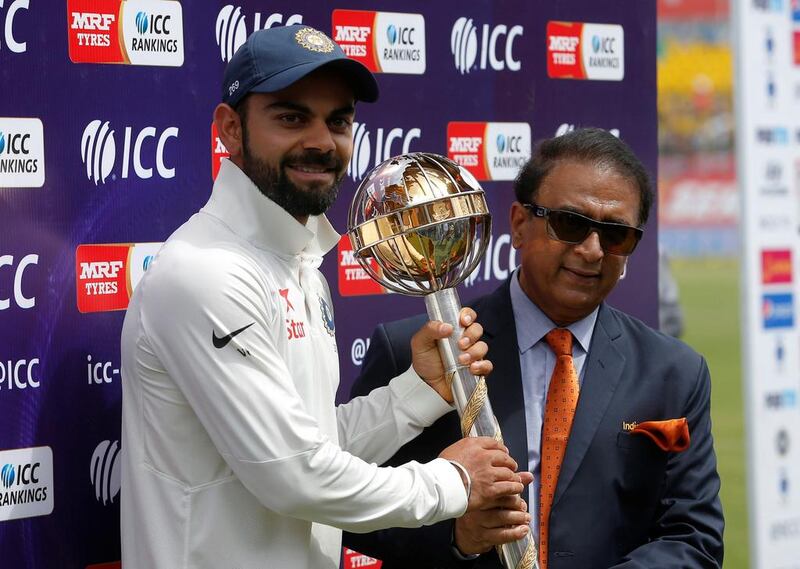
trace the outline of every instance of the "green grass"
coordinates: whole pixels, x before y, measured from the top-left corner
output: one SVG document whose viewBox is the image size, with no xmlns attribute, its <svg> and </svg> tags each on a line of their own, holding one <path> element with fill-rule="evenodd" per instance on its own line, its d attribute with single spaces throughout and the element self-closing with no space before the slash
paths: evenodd
<svg viewBox="0 0 800 569">
<path fill-rule="evenodd" d="M 686 325 L 683 340 L 707 358 L 712 378 L 712 419 L 719 470 L 722 482 L 721 496 L 726 520 L 725 537 L 725 569 L 749 568 L 749 552 L 746 481 L 745 466 L 746 462 L 740 340 L 739 262 L 735 259 L 674 259 L 672 263 L 673 272 L 679 286 L 681 303 L 684 310 Z"/>
</svg>

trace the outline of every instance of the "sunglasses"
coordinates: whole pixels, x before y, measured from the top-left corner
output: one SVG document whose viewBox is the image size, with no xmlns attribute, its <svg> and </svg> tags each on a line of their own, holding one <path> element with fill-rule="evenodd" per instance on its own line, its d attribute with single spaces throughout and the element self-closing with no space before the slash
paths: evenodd
<svg viewBox="0 0 800 569">
<path fill-rule="evenodd" d="M 567 243 L 574 244 L 582 243 L 592 231 L 596 231 L 599 237 L 601 247 L 604 252 L 615 255 L 626 256 L 630 255 L 636 247 L 643 234 L 643 229 L 623 224 L 599 221 L 571 211 L 545 208 L 536 204 L 523 203 L 524 207 L 532 211 L 534 216 L 545 218 L 547 222 L 548 233 L 551 238 Z"/>
</svg>

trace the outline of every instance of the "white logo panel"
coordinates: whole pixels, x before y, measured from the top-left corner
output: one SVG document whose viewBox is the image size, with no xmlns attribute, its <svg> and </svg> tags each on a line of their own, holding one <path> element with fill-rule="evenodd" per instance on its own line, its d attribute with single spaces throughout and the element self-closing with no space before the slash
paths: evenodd
<svg viewBox="0 0 800 569">
<path fill-rule="evenodd" d="M 43 124 L 39 118 L 0 118 L 0 188 L 34 188 L 44 186 L 45 172 Z"/>
</svg>

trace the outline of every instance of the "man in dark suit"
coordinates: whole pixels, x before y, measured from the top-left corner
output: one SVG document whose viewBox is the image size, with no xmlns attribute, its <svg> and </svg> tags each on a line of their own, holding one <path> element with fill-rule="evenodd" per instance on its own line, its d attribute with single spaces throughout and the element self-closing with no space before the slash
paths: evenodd
<svg viewBox="0 0 800 569">
<path fill-rule="evenodd" d="M 498 290 L 472 303 L 482 324 L 495 370 L 489 380 L 490 399 L 512 457 L 522 466 L 527 464 L 535 479 L 527 495 L 542 568 L 721 568 L 723 520 L 710 421 L 710 377 L 704 358 L 679 341 L 659 333 L 603 302 L 618 281 L 646 223 L 652 199 L 649 179 L 642 164 L 625 144 L 601 129 L 584 129 L 541 143 L 515 183 L 516 200 L 510 211 L 512 244 L 520 253 L 521 266 Z M 416 530 L 395 529 L 344 538 L 348 547 L 384 560 L 384 568 L 502 567 L 492 546 L 508 540 L 501 511 L 489 510 Z M 410 365 L 409 337 L 425 319 L 424 315 L 379 326 L 373 335 L 362 373 L 353 387 L 352 396 L 364 395 Z M 399 451 L 388 464 L 430 460 L 460 434 L 457 414 L 450 412 Z M 553 423 L 558 402 L 571 399 L 553 390 L 569 383 L 576 396 L 567 417 L 558 416 L 558 424 L 567 424 L 563 448 L 553 453 Z M 549 332 L 553 329 L 568 330 L 572 356 L 556 356 Z"/>
</svg>

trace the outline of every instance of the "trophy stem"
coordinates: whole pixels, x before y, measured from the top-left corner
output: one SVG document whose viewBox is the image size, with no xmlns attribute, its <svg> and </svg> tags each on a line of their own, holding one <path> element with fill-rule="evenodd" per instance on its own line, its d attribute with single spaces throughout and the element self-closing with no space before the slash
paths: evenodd
<svg viewBox="0 0 800 569">
<path fill-rule="evenodd" d="M 501 431 L 491 407 L 484 378 L 473 376 L 468 367 L 458 364 L 458 341 L 465 330 L 459 323 L 459 314 L 461 307 L 457 292 L 454 288 L 446 288 L 424 296 L 429 319 L 448 323 L 454 327 L 454 332 L 450 337 L 438 342 L 439 349 L 445 369 L 445 374 L 449 377 L 456 407 L 460 417 L 463 436 L 486 436 L 502 441 Z M 497 551 L 506 569 L 538 569 L 536 548 L 530 531 L 527 536 L 515 542 L 498 546 Z"/>
</svg>

